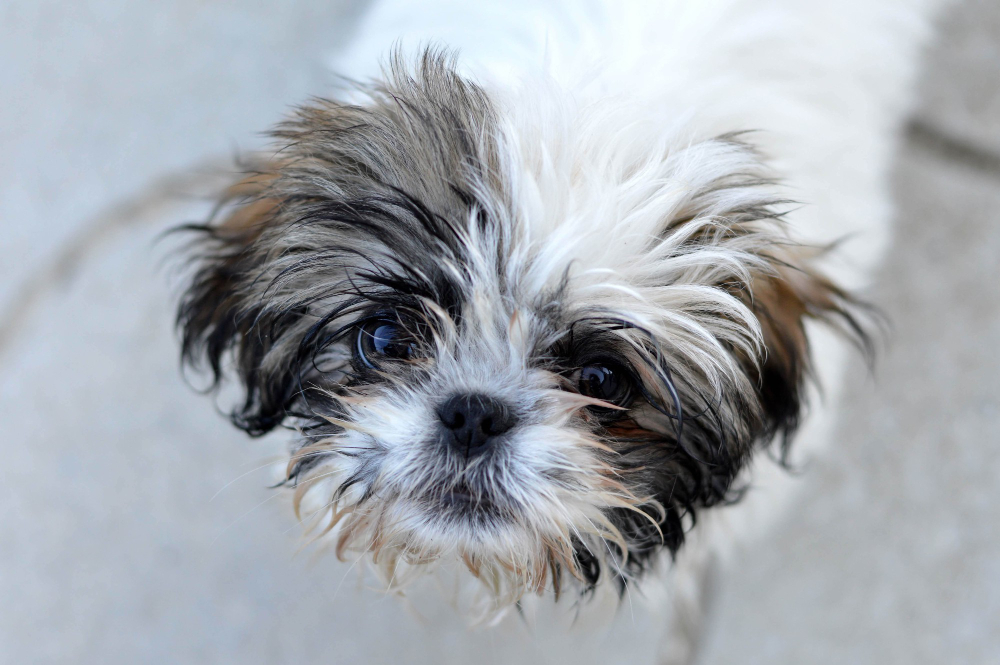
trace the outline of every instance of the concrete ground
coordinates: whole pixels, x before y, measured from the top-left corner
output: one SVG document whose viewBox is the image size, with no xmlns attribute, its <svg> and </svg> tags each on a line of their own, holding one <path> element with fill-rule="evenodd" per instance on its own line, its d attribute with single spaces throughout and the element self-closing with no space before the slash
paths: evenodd
<svg viewBox="0 0 1000 665">
<path fill-rule="evenodd" d="M 3 426 L 0 501 L 0 662 L 334 662 L 511 662 L 513 646 L 484 636 L 481 650 L 462 652 L 456 632 L 432 632 L 393 603 L 358 589 L 343 572 L 298 551 L 298 534 L 261 465 L 281 441 L 247 442 L 179 380 L 169 308 L 173 285 L 156 235 L 172 223 L 203 217 L 214 180 L 202 176 L 234 150 L 258 146 L 260 131 L 291 103 L 330 85 L 321 60 L 350 29 L 359 9 L 351 2 L 218 3 L 178 0 L 166 7 L 106 0 L 60 5 L 10 0 L 0 5 L 0 345 L 0 422 Z M 897 161 L 898 238 L 873 298 L 892 318 L 894 333 L 873 380 L 855 366 L 837 453 L 807 468 L 800 503 L 769 540 L 743 552 L 715 602 L 701 663 L 1000 663 L 1000 445 L 1000 66 L 1000 5 L 984 0 L 962 3 L 947 16 L 923 77 L 920 106 Z"/>
</svg>

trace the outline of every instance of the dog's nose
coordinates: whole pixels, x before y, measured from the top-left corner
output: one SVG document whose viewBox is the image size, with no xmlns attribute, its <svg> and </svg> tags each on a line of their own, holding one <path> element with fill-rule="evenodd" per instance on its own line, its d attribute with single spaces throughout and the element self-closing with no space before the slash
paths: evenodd
<svg viewBox="0 0 1000 665">
<path fill-rule="evenodd" d="M 451 397 L 438 408 L 438 415 L 445 428 L 444 438 L 455 450 L 469 457 L 485 452 L 498 436 L 511 429 L 516 420 L 510 409 L 500 400 L 482 394 L 460 394 Z"/>
</svg>

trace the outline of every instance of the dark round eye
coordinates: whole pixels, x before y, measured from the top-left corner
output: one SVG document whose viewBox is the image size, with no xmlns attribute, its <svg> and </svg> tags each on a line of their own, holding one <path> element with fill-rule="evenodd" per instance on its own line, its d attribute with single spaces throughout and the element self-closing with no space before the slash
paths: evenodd
<svg viewBox="0 0 1000 665">
<path fill-rule="evenodd" d="M 382 319 L 375 319 L 367 322 L 359 328 L 357 340 L 357 352 L 359 357 L 365 365 L 371 368 L 375 367 L 379 359 L 391 359 L 404 360 L 414 357 L 414 343 L 400 324 L 396 322 Z"/>
<path fill-rule="evenodd" d="M 633 395 L 634 382 L 631 373 L 620 363 L 610 359 L 597 359 L 586 364 L 580 369 L 579 389 L 582 394 L 620 406 L 625 407 L 630 403 Z"/>
</svg>

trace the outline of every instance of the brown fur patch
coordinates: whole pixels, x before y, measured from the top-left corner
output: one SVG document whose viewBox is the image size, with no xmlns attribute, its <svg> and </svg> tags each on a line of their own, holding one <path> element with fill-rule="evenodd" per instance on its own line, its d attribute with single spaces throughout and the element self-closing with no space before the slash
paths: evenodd
<svg viewBox="0 0 1000 665">
<path fill-rule="evenodd" d="M 767 421 L 764 425 L 770 433 L 783 435 L 782 454 L 787 452 L 788 436 L 794 431 L 802 415 L 804 383 L 811 371 L 809 342 L 804 323 L 810 319 L 822 321 L 842 330 L 866 351 L 871 344 L 857 315 L 867 307 L 812 268 L 790 261 L 780 261 L 772 274 L 756 275 L 749 287 L 741 296 L 760 322 L 766 352 L 758 365 L 744 360 L 748 375 L 756 380 L 760 403 Z"/>
</svg>

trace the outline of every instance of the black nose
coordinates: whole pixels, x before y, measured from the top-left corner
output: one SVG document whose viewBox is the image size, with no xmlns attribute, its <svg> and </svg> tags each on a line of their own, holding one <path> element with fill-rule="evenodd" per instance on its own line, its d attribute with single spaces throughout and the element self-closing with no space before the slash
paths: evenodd
<svg viewBox="0 0 1000 665">
<path fill-rule="evenodd" d="M 467 456 L 477 455 L 488 449 L 498 436 L 511 429 L 515 423 L 515 418 L 510 409 L 502 402 L 489 396 L 478 394 L 459 394 L 448 399 L 438 408 L 438 415 L 445 428 L 444 437 L 447 443 L 459 452 Z"/>
</svg>

